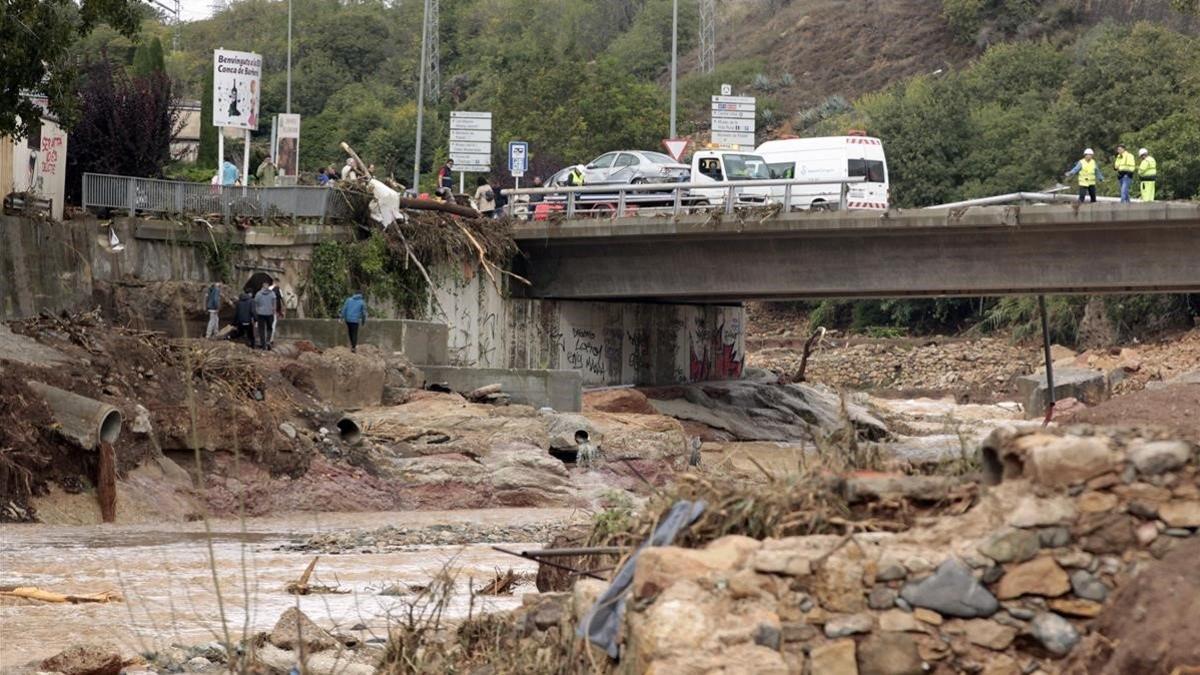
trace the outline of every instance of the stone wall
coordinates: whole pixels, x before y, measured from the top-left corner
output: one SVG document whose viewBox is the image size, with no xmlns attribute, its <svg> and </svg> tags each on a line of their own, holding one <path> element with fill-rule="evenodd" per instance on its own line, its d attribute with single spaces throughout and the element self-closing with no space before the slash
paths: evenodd
<svg viewBox="0 0 1200 675">
<path fill-rule="evenodd" d="M 0 320 L 11 320 L 33 316 L 42 311 L 54 312 L 83 308 L 90 301 L 92 290 L 94 253 L 96 248 L 94 222 L 60 222 L 12 216 L 0 216 Z"/>
</svg>

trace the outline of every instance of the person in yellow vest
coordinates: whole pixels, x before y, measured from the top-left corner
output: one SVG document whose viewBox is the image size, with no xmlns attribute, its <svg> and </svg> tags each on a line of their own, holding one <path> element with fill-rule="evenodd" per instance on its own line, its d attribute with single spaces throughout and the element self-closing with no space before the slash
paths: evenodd
<svg viewBox="0 0 1200 675">
<path fill-rule="evenodd" d="M 1124 145 L 1118 145 L 1116 149 L 1117 153 L 1114 163 L 1114 167 L 1116 171 L 1120 187 L 1120 199 L 1122 203 L 1130 203 L 1130 192 L 1134 174 L 1136 167 L 1136 162 L 1132 154 L 1128 152 Z"/>
<path fill-rule="evenodd" d="M 1094 158 L 1094 152 L 1090 147 L 1084 150 L 1084 156 L 1064 175 L 1068 177 L 1078 175 L 1079 197 L 1079 202 L 1084 203 L 1085 197 L 1089 197 L 1092 204 L 1096 202 L 1096 184 L 1104 180 L 1101 170 Z"/>
<path fill-rule="evenodd" d="M 1141 201 L 1146 202 L 1153 202 L 1155 199 L 1156 189 L 1157 167 L 1156 161 L 1148 152 L 1147 148 L 1141 148 L 1139 151 L 1140 162 L 1138 166 L 1138 170 L 1140 185 Z"/>
</svg>

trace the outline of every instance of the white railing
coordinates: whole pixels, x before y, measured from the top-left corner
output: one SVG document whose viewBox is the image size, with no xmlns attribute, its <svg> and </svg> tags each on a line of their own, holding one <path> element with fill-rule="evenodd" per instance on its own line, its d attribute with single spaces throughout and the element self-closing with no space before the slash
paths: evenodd
<svg viewBox="0 0 1200 675">
<path fill-rule="evenodd" d="M 508 197 L 507 215 L 518 218 L 529 218 L 539 204 L 549 204 L 552 211 L 561 212 L 568 218 L 585 215 L 612 217 L 648 213 L 669 213 L 673 215 L 721 210 L 729 215 L 739 208 L 776 204 L 795 205 L 794 193 L 803 192 L 803 198 L 810 204 L 821 204 L 823 208 L 839 208 L 846 203 L 850 184 L 865 182 L 862 176 L 834 181 L 827 179 L 776 179 L 709 182 L 616 184 L 506 189 L 502 192 Z M 795 190 L 803 187 L 817 187 L 817 190 Z"/>
<path fill-rule="evenodd" d="M 226 223 L 237 217 L 335 220 L 349 219 L 353 211 L 341 192 L 327 187 L 295 186 L 279 187 L 225 186 L 209 184 L 101 174 L 85 173 L 83 177 L 82 202 L 84 209 L 114 209 L 126 211 L 131 216 L 140 213 L 192 215 L 220 214 Z"/>
</svg>

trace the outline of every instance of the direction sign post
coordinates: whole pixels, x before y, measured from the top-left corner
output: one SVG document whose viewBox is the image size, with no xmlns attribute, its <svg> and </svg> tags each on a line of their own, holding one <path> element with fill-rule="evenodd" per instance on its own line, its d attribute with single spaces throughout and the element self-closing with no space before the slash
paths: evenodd
<svg viewBox="0 0 1200 675">
<path fill-rule="evenodd" d="M 756 101 L 754 97 L 735 96 L 729 95 L 730 89 L 723 84 L 721 96 L 712 96 L 711 115 L 712 143 L 719 145 L 730 145 L 741 148 L 746 147 L 753 148 L 755 144 Z"/>
<path fill-rule="evenodd" d="M 454 161 L 456 170 L 460 173 L 460 191 L 465 192 L 465 172 L 490 173 L 492 128 L 492 112 L 451 111 L 449 139 L 449 158 Z"/>
</svg>

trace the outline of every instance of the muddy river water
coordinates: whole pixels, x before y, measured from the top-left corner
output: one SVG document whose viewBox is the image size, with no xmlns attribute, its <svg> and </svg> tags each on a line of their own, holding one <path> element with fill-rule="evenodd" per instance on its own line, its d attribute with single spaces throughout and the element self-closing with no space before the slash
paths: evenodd
<svg viewBox="0 0 1200 675">
<path fill-rule="evenodd" d="M 36 586 L 57 592 L 86 593 L 113 590 L 124 596 L 124 603 L 15 605 L 0 603 L 0 674 L 18 665 L 55 654 L 69 644 L 106 641 L 127 655 L 156 650 L 176 643 L 188 646 L 223 640 L 227 632 L 236 641 L 246 632 L 269 631 L 284 610 L 295 605 L 322 626 L 347 632 L 360 623 L 368 628 L 354 633 L 361 639 L 386 636 L 388 623 L 406 606 L 406 596 L 379 596 L 380 589 L 396 584 L 422 584 L 447 565 L 460 571 L 458 591 L 448 612 L 453 619 L 465 616 L 470 606 L 466 579 L 473 577 L 478 587 L 492 578 L 497 569 L 534 573 L 537 565 L 492 550 L 491 545 L 420 547 L 400 552 L 321 555 L 313 582 L 338 586 L 350 593 L 295 596 L 284 592 L 286 584 L 300 576 L 313 554 L 277 550 L 281 544 L 321 532 L 379 528 L 387 525 L 413 527 L 471 522 L 480 525 L 517 525 L 566 520 L 573 512 L 567 509 L 490 509 L 481 511 L 313 514 L 212 522 L 209 536 L 203 523 L 93 526 L 0 525 L 0 586 Z M 477 597 L 475 609 L 498 610 L 519 606 L 521 593 L 534 590 L 529 582 L 510 596 Z"/>
</svg>

